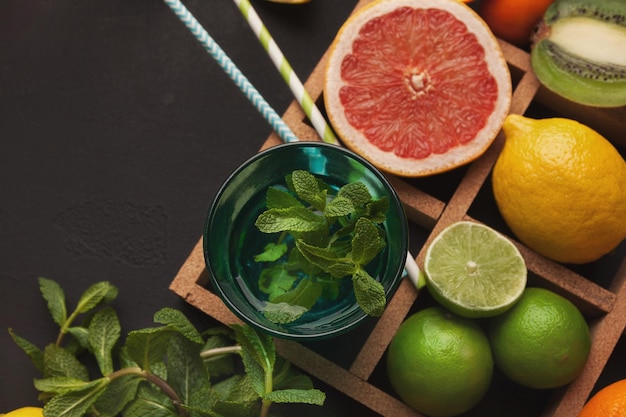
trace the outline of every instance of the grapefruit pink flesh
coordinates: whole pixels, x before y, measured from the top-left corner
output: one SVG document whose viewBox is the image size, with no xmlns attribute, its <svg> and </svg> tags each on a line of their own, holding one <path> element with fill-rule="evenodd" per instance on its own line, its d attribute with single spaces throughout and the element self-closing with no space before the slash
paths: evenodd
<svg viewBox="0 0 626 417">
<path fill-rule="evenodd" d="M 495 137 L 509 108 L 511 89 L 509 72 L 496 40 L 476 14 L 465 5 L 457 1 L 423 0 L 379 0 L 364 8 L 346 22 L 332 48 L 326 75 L 325 99 L 331 122 L 346 145 L 369 159 L 380 168 L 400 175 L 417 176 L 446 171 L 471 161 L 483 153 Z M 381 4 L 380 11 L 370 11 Z"/>
<path fill-rule="evenodd" d="M 449 148 L 470 142 L 484 126 L 497 98 L 497 86 L 484 61 L 484 50 L 464 24 L 445 11 L 437 9 L 413 9 L 404 7 L 369 21 L 361 30 L 353 45 L 353 53 L 345 57 L 342 63 L 341 74 L 346 85 L 340 89 L 340 99 L 345 108 L 347 120 L 356 128 L 361 131 L 378 147 L 402 157 L 422 159 L 432 154 L 446 153 Z M 457 45 L 454 51 L 437 50 L 439 45 Z M 470 88 L 475 94 L 468 96 L 458 93 Z M 417 118 L 413 115 L 428 113 L 433 117 Z M 404 123 L 393 123 L 400 118 Z M 389 49 L 394 53 L 384 53 Z"/>
</svg>

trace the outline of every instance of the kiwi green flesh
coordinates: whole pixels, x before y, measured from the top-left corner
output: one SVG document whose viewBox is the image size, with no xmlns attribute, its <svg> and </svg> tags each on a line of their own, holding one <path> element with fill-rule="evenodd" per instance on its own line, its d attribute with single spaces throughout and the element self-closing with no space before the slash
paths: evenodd
<svg viewBox="0 0 626 417">
<path fill-rule="evenodd" d="M 610 64 L 590 61 L 565 50 L 546 37 L 534 45 L 531 52 L 531 65 L 539 81 L 547 88 L 557 94 L 571 101 L 588 106 L 599 107 L 618 107 L 626 105 L 626 67 Z"/>
</svg>

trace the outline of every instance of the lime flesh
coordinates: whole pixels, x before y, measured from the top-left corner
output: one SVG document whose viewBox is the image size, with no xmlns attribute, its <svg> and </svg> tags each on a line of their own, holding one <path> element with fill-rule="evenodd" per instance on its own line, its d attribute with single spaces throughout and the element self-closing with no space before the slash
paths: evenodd
<svg viewBox="0 0 626 417">
<path fill-rule="evenodd" d="M 513 243 L 500 233 L 482 224 L 466 221 L 461 221 L 448 226 L 435 238 L 427 250 L 424 263 L 424 270 L 426 277 L 426 285 L 433 298 L 445 307 L 461 316 L 473 318 L 494 316 L 502 313 L 514 305 L 522 295 L 527 281 L 527 270 L 523 257 Z"/>
</svg>

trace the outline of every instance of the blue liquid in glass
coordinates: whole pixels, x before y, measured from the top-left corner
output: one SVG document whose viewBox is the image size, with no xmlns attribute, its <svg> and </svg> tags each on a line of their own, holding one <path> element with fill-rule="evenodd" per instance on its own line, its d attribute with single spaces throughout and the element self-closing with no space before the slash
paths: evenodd
<svg viewBox="0 0 626 417">
<path fill-rule="evenodd" d="M 268 243 L 277 241 L 278 234 L 269 234 L 260 232 L 254 224 L 258 216 L 266 210 L 264 189 L 250 199 L 241 211 L 231 235 L 229 252 L 236 254 L 232 259 L 231 268 L 242 293 L 252 305 L 258 309 L 260 314 L 268 299 L 268 295 L 259 289 L 259 279 L 261 272 L 268 264 L 254 261 L 254 256 L 263 252 L 264 248 Z M 346 312 L 352 310 L 350 314 L 360 314 L 360 307 L 357 306 L 350 277 L 343 277 L 341 281 L 338 298 L 334 299 L 320 297 L 314 306 L 296 321 L 285 325 L 287 327 L 292 326 L 318 328 L 328 326 L 337 320 L 345 321 Z M 384 272 L 386 266 L 387 252 L 386 246 L 367 267 L 368 273 L 376 279 Z M 322 179 L 330 185 L 329 178 Z M 334 186 L 335 190 L 340 187 Z"/>
</svg>

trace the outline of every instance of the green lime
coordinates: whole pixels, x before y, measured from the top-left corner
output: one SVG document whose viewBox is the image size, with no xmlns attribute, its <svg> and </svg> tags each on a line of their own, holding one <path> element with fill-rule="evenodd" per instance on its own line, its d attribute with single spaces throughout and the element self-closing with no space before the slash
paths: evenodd
<svg viewBox="0 0 626 417">
<path fill-rule="evenodd" d="M 507 310 L 519 299 L 526 285 L 527 277 L 527 269 L 523 258 L 516 246 L 506 237 L 489 227 L 481 224 L 467 221 L 459 221 L 445 228 L 430 244 L 425 255 L 424 268 L 427 288 L 434 298 L 445 307 L 458 314 L 470 318 L 495 316 Z"/>
<path fill-rule="evenodd" d="M 493 370 L 493 361 L 489 342 L 484 332 L 473 320 L 464 318 L 437 306 L 422 310 L 410 316 L 401 324 L 388 349 L 386 363 L 386 370 L 392 386 L 402 401 L 421 413 L 434 417 L 448 417 L 460 414 L 475 406 L 485 395 L 491 382 Z"/>
<path fill-rule="evenodd" d="M 577 377 L 586 363 L 589 354 L 591 343 L 589 328 L 583 316 L 576 306 L 563 297 L 549 290 L 534 287 L 526 289 L 517 304 L 500 316 L 493 318 L 489 326 L 488 334 L 492 347 L 496 366 L 512 380 L 522 385 L 533 388 L 556 388 L 569 383 Z"/>
</svg>

